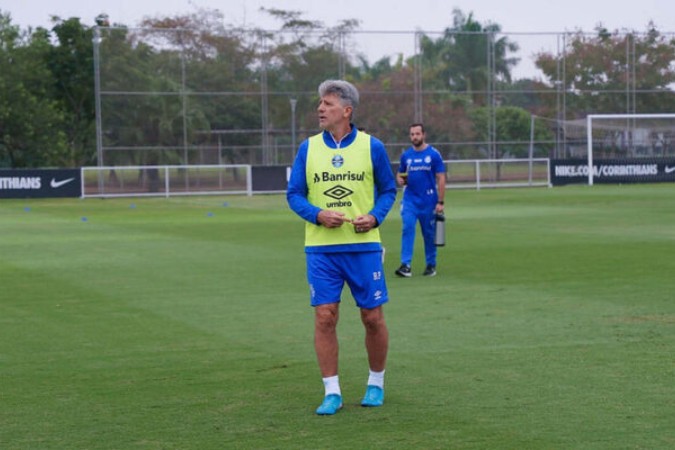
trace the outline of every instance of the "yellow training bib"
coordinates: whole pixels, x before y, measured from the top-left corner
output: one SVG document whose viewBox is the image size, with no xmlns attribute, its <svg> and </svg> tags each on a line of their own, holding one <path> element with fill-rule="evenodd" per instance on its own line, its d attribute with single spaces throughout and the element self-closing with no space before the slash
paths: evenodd
<svg viewBox="0 0 675 450">
<path fill-rule="evenodd" d="M 354 141 L 347 147 L 335 149 L 328 147 L 323 140 L 323 133 L 309 138 L 306 166 L 306 174 L 309 202 L 321 208 L 339 211 L 343 213 L 350 219 L 369 213 L 374 206 L 375 189 L 369 135 L 359 131 Z M 314 246 L 380 242 L 379 230 L 376 228 L 366 233 L 356 233 L 353 226 L 346 223 L 338 228 L 327 228 L 323 226 L 306 223 L 305 246 Z"/>
</svg>

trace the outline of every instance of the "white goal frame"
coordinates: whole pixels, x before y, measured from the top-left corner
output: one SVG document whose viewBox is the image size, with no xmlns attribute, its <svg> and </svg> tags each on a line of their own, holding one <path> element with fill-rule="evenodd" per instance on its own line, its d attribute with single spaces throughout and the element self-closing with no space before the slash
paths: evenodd
<svg viewBox="0 0 675 450">
<path fill-rule="evenodd" d="M 462 189 L 466 188 L 480 190 L 484 188 L 547 187 L 552 187 L 550 169 L 550 158 L 514 158 L 512 159 L 449 160 L 443 160 L 446 167 L 446 189 Z"/>
<path fill-rule="evenodd" d="M 97 197 L 102 198 L 125 197 L 163 197 L 197 195 L 212 195 L 243 194 L 251 196 L 253 192 L 252 185 L 252 165 L 240 164 L 234 165 L 164 165 L 132 166 L 103 166 L 81 167 L 81 198 Z M 151 170 L 158 175 L 153 189 L 149 189 L 145 181 L 141 186 L 124 187 L 120 189 L 111 189 L 104 179 L 106 171 L 144 173 Z M 231 178 L 233 170 L 244 174 L 244 179 L 236 183 L 227 183 L 227 177 Z M 205 174 L 209 179 L 199 177 Z"/>
<path fill-rule="evenodd" d="M 587 142 L 588 174 L 588 185 L 592 186 L 594 177 L 593 162 L 593 120 L 596 119 L 675 119 L 675 114 L 662 113 L 664 114 L 655 113 L 653 114 L 591 114 L 587 116 Z"/>
</svg>

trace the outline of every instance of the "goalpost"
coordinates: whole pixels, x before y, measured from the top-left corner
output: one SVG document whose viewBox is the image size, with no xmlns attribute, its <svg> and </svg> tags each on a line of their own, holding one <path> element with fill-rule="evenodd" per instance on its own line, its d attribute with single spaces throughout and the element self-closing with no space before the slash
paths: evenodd
<svg viewBox="0 0 675 450">
<path fill-rule="evenodd" d="M 675 114 L 589 114 L 586 119 L 586 133 L 588 184 L 593 185 L 596 174 L 594 167 L 594 153 L 603 152 L 611 157 L 628 158 L 652 158 L 675 157 Z M 637 164 L 633 169 L 637 171 L 642 170 Z"/>
<path fill-rule="evenodd" d="M 210 195 L 241 194 L 252 195 L 252 169 L 250 165 L 158 165 L 154 166 L 107 166 L 81 167 L 82 198 L 95 197 L 105 198 L 112 197 L 130 197 L 161 196 L 166 197 L 192 195 Z"/>
<path fill-rule="evenodd" d="M 530 158 L 528 159 L 498 159 L 476 160 L 445 160 L 447 177 L 446 182 L 446 189 L 459 188 L 474 188 L 478 190 L 485 188 L 530 187 L 551 187 L 550 158 Z"/>
</svg>

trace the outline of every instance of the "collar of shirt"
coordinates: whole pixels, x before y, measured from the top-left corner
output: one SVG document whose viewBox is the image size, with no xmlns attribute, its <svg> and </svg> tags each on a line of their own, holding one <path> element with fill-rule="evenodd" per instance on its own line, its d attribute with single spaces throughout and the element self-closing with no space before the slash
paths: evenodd
<svg viewBox="0 0 675 450">
<path fill-rule="evenodd" d="M 345 136 L 338 142 L 334 139 L 331 133 L 325 130 L 323 132 L 323 139 L 325 144 L 330 148 L 337 149 L 346 147 L 350 145 L 355 139 L 358 131 L 354 124 L 350 124 L 351 132 Z"/>
</svg>

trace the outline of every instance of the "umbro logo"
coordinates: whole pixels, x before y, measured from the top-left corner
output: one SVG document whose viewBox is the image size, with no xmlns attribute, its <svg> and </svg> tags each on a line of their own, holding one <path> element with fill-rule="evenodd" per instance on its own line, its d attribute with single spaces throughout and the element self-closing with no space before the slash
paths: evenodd
<svg viewBox="0 0 675 450">
<path fill-rule="evenodd" d="M 353 191 L 343 186 L 338 185 L 324 191 L 324 195 L 332 198 L 338 200 L 340 200 L 354 193 Z"/>
</svg>

